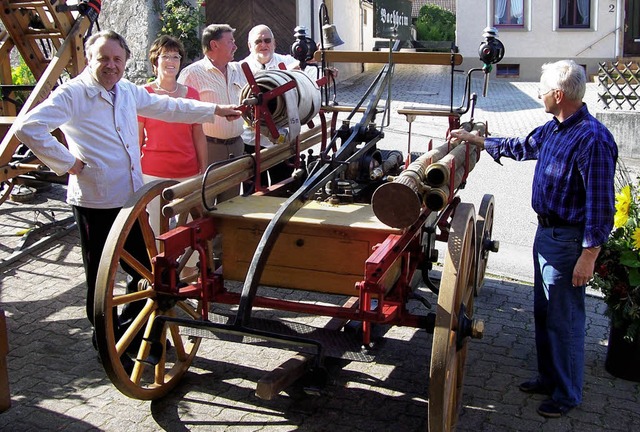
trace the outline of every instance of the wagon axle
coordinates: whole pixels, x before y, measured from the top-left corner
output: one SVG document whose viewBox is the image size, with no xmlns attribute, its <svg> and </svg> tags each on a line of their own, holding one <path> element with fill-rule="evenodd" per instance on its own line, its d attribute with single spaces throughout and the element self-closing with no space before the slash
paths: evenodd
<svg viewBox="0 0 640 432">
<path fill-rule="evenodd" d="M 477 319 L 473 319 L 468 316 L 466 312 L 466 306 L 462 304 L 459 311 L 458 329 L 456 333 L 456 346 L 458 350 L 462 349 L 468 338 L 479 339 L 483 339 L 484 327 L 484 321 Z"/>
</svg>

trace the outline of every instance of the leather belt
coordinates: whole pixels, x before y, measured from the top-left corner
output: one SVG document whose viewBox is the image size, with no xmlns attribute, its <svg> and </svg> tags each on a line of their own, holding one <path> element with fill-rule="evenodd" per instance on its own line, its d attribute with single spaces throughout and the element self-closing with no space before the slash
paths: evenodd
<svg viewBox="0 0 640 432">
<path fill-rule="evenodd" d="M 237 140 L 241 138 L 241 136 L 234 137 L 226 139 L 221 139 L 213 137 L 207 136 L 206 138 L 208 143 L 209 142 L 216 144 L 227 145 L 235 143 Z"/>
<path fill-rule="evenodd" d="M 545 228 L 556 227 L 578 227 L 584 225 L 581 223 L 575 223 L 569 222 L 554 216 L 543 216 L 537 215 L 538 222 L 541 226 Z"/>
</svg>

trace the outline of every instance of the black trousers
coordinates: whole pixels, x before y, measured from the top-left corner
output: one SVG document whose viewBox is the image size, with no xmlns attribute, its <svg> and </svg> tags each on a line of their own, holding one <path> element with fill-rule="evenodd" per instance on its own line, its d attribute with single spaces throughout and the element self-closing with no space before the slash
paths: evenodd
<svg viewBox="0 0 640 432">
<path fill-rule="evenodd" d="M 88 320 L 94 325 L 94 301 L 97 275 L 101 257 L 110 230 L 121 208 L 100 209 L 72 206 L 75 219 L 79 230 L 80 242 L 87 286 L 86 312 Z M 124 248 L 150 270 L 151 265 L 139 224 L 136 221 L 126 241 Z M 129 324 L 142 308 L 145 302 L 137 302 L 126 305 L 119 317 L 114 317 L 114 323 L 125 326 Z M 135 292 L 141 277 L 132 267 L 121 261 L 122 269 L 128 274 L 127 281 L 127 292 Z"/>
</svg>

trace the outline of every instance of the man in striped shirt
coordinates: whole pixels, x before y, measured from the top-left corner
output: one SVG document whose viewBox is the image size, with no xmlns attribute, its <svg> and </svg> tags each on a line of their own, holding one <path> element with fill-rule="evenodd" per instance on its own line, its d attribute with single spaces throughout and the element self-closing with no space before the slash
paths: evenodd
<svg viewBox="0 0 640 432">
<path fill-rule="evenodd" d="M 582 402 L 584 361 L 585 311 L 585 285 L 592 277 L 600 246 L 606 242 L 613 226 L 613 218 L 615 211 L 614 175 L 618 153 L 617 146 L 610 132 L 590 114 L 582 100 L 587 85 L 584 68 L 572 61 L 561 61 L 543 65 L 538 96 L 543 102 L 546 112 L 554 116 L 552 120 L 533 130 L 527 137 L 513 138 L 483 138 L 461 130 L 452 130 L 450 141 L 464 140 L 483 148 L 497 161 L 503 156 L 516 160 L 537 160 L 533 181 L 532 206 L 538 217 L 539 222 L 533 247 L 534 267 L 534 309 L 538 371 L 537 377 L 520 385 L 520 391 L 549 395 L 536 412 L 545 417 L 559 417 Z"/>
<path fill-rule="evenodd" d="M 204 54 L 204 58 L 184 68 L 177 81 L 199 91 L 202 101 L 236 106 L 240 104 L 241 91 L 247 81 L 239 63 L 233 61 L 237 48 L 234 37 L 235 29 L 226 24 L 211 24 L 204 29 L 201 40 Z M 232 121 L 225 122 L 203 123 L 203 129 L 207 137 L 209 164 L 227 159 L 231 156 L 241 156 L 244 152 L 244 143 L 241 136 L 243 132 L 243 119 L 239 118 Z M 240 190 L 239 185 L 224 192 L 218 196 L 218 202 L 237 196 Z"/>
</svg>

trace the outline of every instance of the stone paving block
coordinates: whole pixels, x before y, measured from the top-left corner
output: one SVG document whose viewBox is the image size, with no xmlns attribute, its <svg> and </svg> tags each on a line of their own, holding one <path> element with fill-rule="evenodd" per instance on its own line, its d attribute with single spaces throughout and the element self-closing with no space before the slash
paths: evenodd
<svg viewBox="0 0 640 432">
<path fill-rule="evenodd" d="M 514 345 L 509 353 L 509 356 L 515 359 L 519 359 L 523 361 L 527 361 L 535 357 L 535 350 L 530 341 L 525 340 L 525 343 L 518 343 L 514 344 Z"/>
<path fill-rule="evenodd" d="M 545 432 L 571 432 L 575 430 L 569 418 L 565 416 L 559 419 L 545 419 L 542 424 L 538 430 Z"/>
<path fill-rule="evenodd" d="M 485 385 L 484 390 L 493 390 L 494 392 L 498 392 L 502 395 L 504 395 L 508 392 L 512 385 L 512 377 L 505 374 L 499 371 L 493 372 Z"/>
<path fill-rule="evenodd" d="M 529 431 L 536 432 L 541 430 L 541 426 L 540 422 L 533 420 L 524 420 L 519 418 L 517 422 L 511 421 L 505 416 L 501 412 L 500 416 L 492 415 L 489 421 L 490 426 L 488 429 L 508 431 L 509 430 L 525 431 Z"/>
<path fill-rule="evenodd" d="M 96 431 L 96 432 L 106 430 L 99 426 L 95 427 L 84 422 L 80 421 L 75 421 L 65 426 L 65 432 L 69 431 L 70 432 L 77 432 Z"/>
<path fill-rule="evenodd" d="M 583 425 L 587 429 L 598 430 L 602 430 L 608 427 L 603 418 L 601 414 L 588 410 L 584 404 L 580 406 L 580 412 L 576 415 L 579 415 L 581 425 Z"/>
<path fill-rule="evenodd" d="M 618 412 L 617 407 L 617 406 L 610 407 L 609 414 L 602 417 L 603 422 L 606 426 L 606 430 L 626 431 L 628 432 L 637 430 L 639 428 L 637 426 L 638 422 L 637 418 L 630 418 L 626 416 L 622 413 Z M 611 414 L 615 413 L 615 415 Z"/>
</svg>

